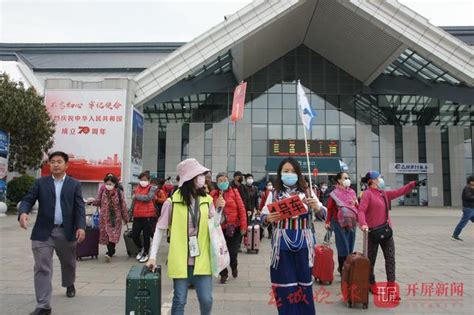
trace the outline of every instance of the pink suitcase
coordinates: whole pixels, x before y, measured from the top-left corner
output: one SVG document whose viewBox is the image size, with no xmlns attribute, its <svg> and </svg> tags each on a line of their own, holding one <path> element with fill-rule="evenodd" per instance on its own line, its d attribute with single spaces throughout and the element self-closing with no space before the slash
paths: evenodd
<svg viewBox="0 0 474 315">
<path fill-rule="evenodd" d="M 247 252 L 250 253 L 250 252 L 254 252 L 258 254 L 259 250 L 260 240 L 260 223 L 258 222 L 253 222 L 248 226 L 245 244 L 247 248 Z"/>
</svg>

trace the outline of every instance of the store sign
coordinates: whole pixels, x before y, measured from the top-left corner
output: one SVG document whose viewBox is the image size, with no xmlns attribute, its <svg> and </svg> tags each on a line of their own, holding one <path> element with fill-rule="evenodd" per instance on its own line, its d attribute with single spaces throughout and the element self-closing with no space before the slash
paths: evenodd
<svg viewBox="0 0 474 315">
<path fill-rule="evenodd" d="M 389 173 L 408 174 L 431 174 L 434 172 L 434 168 L 432 163 L 391 163 L 389 167 Z"/>
<path fill-rule="evenodd" d="M 302 157 L 306 156 L 305 144 L 305 140 L 269 140 L 269 150 L 268 155 L 271 156 L 281 156 L 279 157 L 288 156 L 296 157 L 300 156 Z M 340 149 L 339 141 L 333 140 L 307 140 L 308 148 L 308 152 L 310 157 L 340 157 Z"/>
<path fill-rule="evenodd" d="M 50 151 L 65 151 L 69 156 L 69 160 L 67 174 L 81 181 L 102 181 L 106 174 L 111 173 L 117 176 L 121 176 L 124 146 L 126 109 L 126 90 L 45 90 L 45 104 L 50 116 L 55 123 L 54 146 Z M 49 164 L 45 163 L 42 168 L 42 176 L 51 174 Z"/>
</svg>

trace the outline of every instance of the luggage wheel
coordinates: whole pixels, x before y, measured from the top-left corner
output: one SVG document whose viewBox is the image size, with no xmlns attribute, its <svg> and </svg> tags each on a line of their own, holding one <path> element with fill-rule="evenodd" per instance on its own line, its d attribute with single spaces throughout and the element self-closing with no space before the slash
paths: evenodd
<svg viewBox="0 0 474 315">
<path fill-rule="evenodd" d="M 368 309 L 368 303 L 364 303 L 362 306 L 363 309 Z"/>
</svg>

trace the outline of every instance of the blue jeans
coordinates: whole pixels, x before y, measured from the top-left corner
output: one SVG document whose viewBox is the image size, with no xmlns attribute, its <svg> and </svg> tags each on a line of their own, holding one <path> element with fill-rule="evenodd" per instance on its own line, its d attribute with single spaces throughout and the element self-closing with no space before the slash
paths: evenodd
<svg viewBox="0 0 474 315">
<path fill-rule="evenodd" d="M 210 315 L 211 313 L 213 301 L 212 294 L 212 275 L 199 275 L 193 276 L 194 266 L 188 266 L 188 273 L 189 277 L 184 279 L 173 279 L 174 294 L 173 299 L 171 313 L 173 315 L 183 315 L 187 300 L 188 286 L 190 283 L 194 285 L 200 305 L 200 311 L 201 315 Z"/>
<path fill-rule="evenodd" d="M 337 255 L 340 256 L 345 257 L 352 253 L 354 250 L 355 241 L 356 237 L 356 229 L 355 227 L 351 229 L 341 228 L 338 222 L 332 218 L 331 221 L 331 226 L 334 232 L 335 236 L 335 240 L 337 251 Z"/>
<path fill-rule="evenodd" d="M 460 221 L 456 227 L 454 231 L 453 236 L 458 237 L 460 234 L 463 228 L 465 227 L 469 220 L 471 220 L 471 222 L 474 222 L 474 208 L 470 208 L 464 207 L 463 210 L 463 215 Z"/>
</svg>

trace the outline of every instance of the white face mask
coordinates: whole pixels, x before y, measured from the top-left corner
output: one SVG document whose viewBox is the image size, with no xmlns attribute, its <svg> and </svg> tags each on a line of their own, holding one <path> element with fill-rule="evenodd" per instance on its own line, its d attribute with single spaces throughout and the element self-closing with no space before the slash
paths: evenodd
<svg viewBox="0 0 474 315">
<path fill-rule="evenodd" d="M 345 179 L 342 184 L 344 184 L 342 185 L 346 188 L 350 187 L 351 183 L 350 179 Z"/>
<path fill-rule="evenodd" d="M 268 188 L 266 189 L 272 191 L 273 190 L 273 186 L 271 185 L 269 185 L 265 188 Z"/>
<path fill-rule="evenodd" d="M 149 181 L 144 180 L 140 180 L 140 182 L 139 182 L 142 187 L 144 187 L 148 186 L 149 182 Z"/>
<path fill-rule="evenodd" d="M 106 189 L 110 191 L 114 189 L 114 185 L 105 185 Z"/>
<path fill-rule="evenodd" d="M 246 182 L 248 185 L 252 185 L 254 182 L 255 181 L 251 178 L 250 178 L 246 180 Z"/>
<path fill-rule="evenodd" d="M 205 182 L 205 176 L 203 175 L 198 175 L 196 184 L 197 188 L 202 188 L 204 186 Z"/>
</svg>

